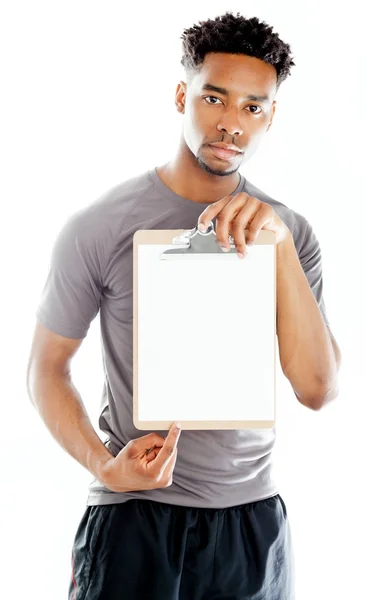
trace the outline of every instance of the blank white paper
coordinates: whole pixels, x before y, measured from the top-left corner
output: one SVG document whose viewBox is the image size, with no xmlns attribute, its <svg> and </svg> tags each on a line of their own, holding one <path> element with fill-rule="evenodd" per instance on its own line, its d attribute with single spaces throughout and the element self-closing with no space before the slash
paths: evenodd
<svg viewBox="0 0 366 600">
<path fill-rule="evenodd" d="M 236 256 L 220 255 L 218 260 L 197 258 L 193 260 L 160 260 L 161 252 L 174 246 L 162 245 L 138 245 L 138 420 L 274 420 L 275 324 L 274 245 L 253 245 L 245 259 L 239 260 Z"/>
</svg>

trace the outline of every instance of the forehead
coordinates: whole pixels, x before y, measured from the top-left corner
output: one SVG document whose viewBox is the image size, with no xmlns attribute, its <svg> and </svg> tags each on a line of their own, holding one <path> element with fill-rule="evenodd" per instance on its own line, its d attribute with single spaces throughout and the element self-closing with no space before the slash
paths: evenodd
<svg viewBox="0 0 366 600">
<path fill-rule="evenodd" d="M 199 71 L 194 77 L 192 81 L 193 86 L 198 89 L 203 87 L 207 83 L 213 84 L 218 87 L 226 88 L 231 93 L 239 95 L 249 93 L 256 93 L 264 92 L 275 95 L 276 91 L 277 76 L 276 69 L 271 65 L 257 58 L 241 54 L 217 53 L 208 53 L 205 57 L 202 65 Z"/>
</svg>

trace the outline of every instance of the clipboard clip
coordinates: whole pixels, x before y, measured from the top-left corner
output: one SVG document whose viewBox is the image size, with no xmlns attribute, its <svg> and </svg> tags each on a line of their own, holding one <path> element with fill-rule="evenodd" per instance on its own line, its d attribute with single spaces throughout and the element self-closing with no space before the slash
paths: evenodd
<svg viewBox="0 0 366 600">
<path fill-rule="evenodd" d="M 170 255 L 189 254 L 218 254 L 223 255 L 221 248 L 217 241 L 216 234 L 212 220 L 207 229 L 203 232 L 198 229 L 198 226 L 191 230 L 186 231 L 179 236 L 173 238 L 172 243 L 180 247 L 166 250 L 161 255 L 162 258 Z M 233 237 L 229 235 L 230 250 L 227 254 L 232 253 L 236 254 L 236 250 Z"/>
</svg>

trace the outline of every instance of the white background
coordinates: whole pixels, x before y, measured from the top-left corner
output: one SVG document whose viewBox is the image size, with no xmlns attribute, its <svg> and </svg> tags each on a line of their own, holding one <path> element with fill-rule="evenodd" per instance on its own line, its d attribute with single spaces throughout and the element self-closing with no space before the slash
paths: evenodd
<svg viewBox="0 0 366 600">
<path fill-rule="evenodd" d="M 279 379 L 276 466 L 279 489 L 287 505 L 296 552 L 297 600 L 352 599 L 364 594 L 365 508 L 362 491 L 365 468 L 364 426 L 365 412 L 365 241 L 366 218 L 363 177 L 365 126 L 365 69 L 363 3 L 352 0 L 340 5 L 336 2 L 246 1 L 156 2 L 146 3 L 77 1 L 45 2 L 5 2 L 0 14 L 1 97 L 1 305 L 2 327 L 1 481 L 2 597 L 14 599 L 65 600 L 71 572 L 71 546 L 86 503 L 87 488 L 93 477 L 55 442 L 27 397 L 25 379 L 35 313 L 47 272 L 52 243 L 66 218 L 116 184 L 170 159 L 178 141 L 183 117 L 175 111 L 174 92 L 182 76 L 180 36 L 184 28 L 229 10 L 265 19 L 292 48 L 297 66 L 280 90 L 274 123 L 254 158 L 241 168 L 246 177 L 265 192 L 301 213 L 311 222 L 323 250 L 324 292 L 329 320 L 343 354 L 339 398 L 318 414 L 299 405 L 286 379 Z M 98 317 L 74 361 L 73 378 L 96 427 L 103 380 Z"/>
</svg>

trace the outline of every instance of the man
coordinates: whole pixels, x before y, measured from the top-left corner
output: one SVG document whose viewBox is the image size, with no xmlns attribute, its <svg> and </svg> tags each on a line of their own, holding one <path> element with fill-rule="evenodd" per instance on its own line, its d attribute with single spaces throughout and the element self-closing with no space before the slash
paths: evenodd
<svg viewBox="0 0 366 600">
<path fill-rule="evenodd" d="M 322 293 L 322 275 L 319 243 L 305 218 L 255 187 L 238 172 L 241 165 L 253 154 L 274 118 L 277 91 L 293 65 L 289 48 L 265 22 L 228 13 L 183 31 L 183 62 L 188 80 L 177 85 L 175 105 L 183 117 L 183 129 L 176 155 L 166 164 L 114 187 L 90 206 L 75 213 L 60 232 L 53 249 L 51 266 L 37 313 L 38 319 L 29 363 L 27 383 L 31 399 L 57 441 L 96 477 L 90 485 L 87 507 L 79 525 L 72 550 L 72 572 L 68 600 L 288 600 L 294 597 L 291 538 L 285 504 L 272 478 L 271 455 L 275 437 L 274 430 L 183 431 L 172 425 L 166 438 L 159 431 L 144 435 L 132 425 L 132 253 L 133 235 L 137 229 L 192 229 L 199 222 L 205 229 L 214 218 L 218 241 L 224 250 L 232 234 L 239 255 L 245 256 L 247 242 L 252 244 L 261 228 L 276 233 L 277 271 L 277 329 L 281 365 L 300 403 L 316 411 L 338 394 L 337 373 L 340 362 L 340 352 L 329 328 Z M 70 375 L 70 363 L 99 310 L 106 381 L 98 427 L 109 436 L 104 445 L 92 427 Z"/>
</svg>

